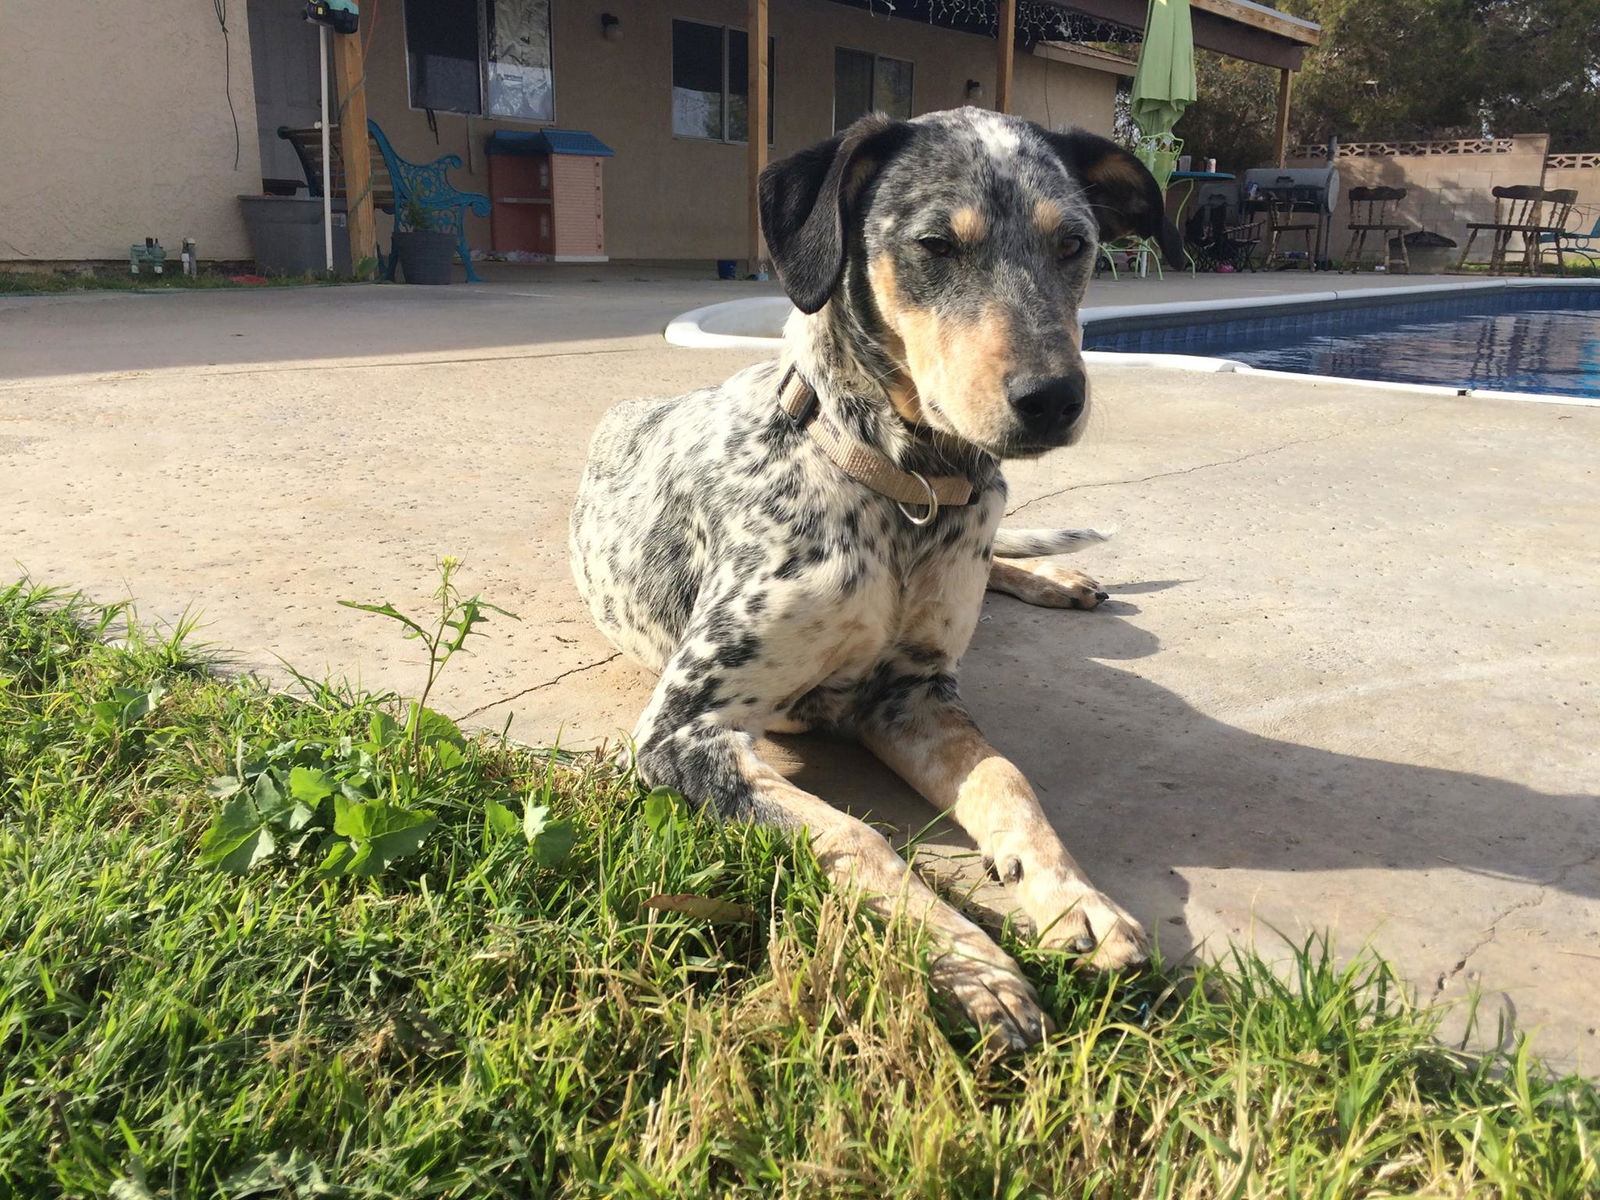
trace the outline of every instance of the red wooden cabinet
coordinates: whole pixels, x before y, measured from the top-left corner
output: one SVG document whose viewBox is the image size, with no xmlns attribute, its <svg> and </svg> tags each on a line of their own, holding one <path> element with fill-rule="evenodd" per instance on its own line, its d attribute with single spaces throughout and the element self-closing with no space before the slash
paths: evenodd
<svg viewBox="0 0 1600 1200">
<path fill-rule="evenodd" d="M 603 163 L 613 152 L 595 137 L 584 132 L 552 129 L 533 132 L 497 131 L 485 141 L 490 183 L 492 247 L 498 252 L 515 251 L 550 255 L 556 261 L 604 261 Z"/>
</svg>

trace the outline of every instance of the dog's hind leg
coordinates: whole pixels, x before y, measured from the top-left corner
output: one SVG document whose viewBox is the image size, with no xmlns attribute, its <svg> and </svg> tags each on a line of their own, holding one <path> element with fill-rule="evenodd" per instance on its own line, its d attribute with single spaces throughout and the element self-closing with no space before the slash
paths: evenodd
<svg viewBox="0 0 1600 1200">
<path fill-rule="evenodd" d="M 1002 528 L 996 534 L 991 571 L 987 585 L 989 589 L 1011 595 L 1033 605 L 1059 608 L 1092 609 L 1109 596 L 1093 578 L 1082 572 L 1054 561 L 1049 556 L 1074 552 L 1087 546 L 1108 540 L 1110 535 L 1093 530 L 1010 530 Z"/>
<path fill-rule="evenodd" d="M 1115 969 L 1145 960 L 1145 932 L 1133 917 L 1093 886 L 1046 819 L 1033 790 L 1018 768 L 988 744 L 940 676 L 933 676 L 923 686 L 901 685 L 894 703 L 869 716 L 856 730 L 868 748 L 932 803 L 951 814 L 971 834 L 1004 883 L 1015 886 L 1022 909 L 1038 928 L 1043 944 L 1086 954 L 1091 965 Z"/>
<path fill-rule="evenodd" d="M 708 650 L 714 660 L 718 647 L 692 640 L 670 663 L 635 734 L 635 762 L 644 783 L 673 787 L 693 799 L 704 799 L 729 819 L 751 819 L 806 835 L 820 864 L 837 885 L 860 891 L 869 910 L 886 919 L 902 913 L 925 926 L 939 951 L 930 968 L 930 982 L 959 1005 L 985 1036 L 1013 1049 L 1040 1041 L 1050 1030 L 1049 1020 L 1016 963 L 984 932 L 944 902 L 914 874 L 880 833 L 791 783 L 756 754 L 753 735 L 729 723 L 730 714 L 743 706 L 724 702 L 771 680 L 750 678 L 757 673 L 737 668 L 705 671 Z"/>
<path fill-rule="evenodd" d="M 987 589 L 1011 595 L 1031 605 L 1056 608 L 1093 609 L 1109 596 L 1093 578 L 1081 572 L 1048 559 L 1032 558 L 1009 562 L 996 559 L 992 564 Z"/>
</svg>

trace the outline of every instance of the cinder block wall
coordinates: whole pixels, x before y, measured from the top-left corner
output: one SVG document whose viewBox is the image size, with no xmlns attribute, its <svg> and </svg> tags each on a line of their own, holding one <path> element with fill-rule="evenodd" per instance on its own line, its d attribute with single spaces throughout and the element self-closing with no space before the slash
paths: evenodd
<svg viewBox="0 0 1600 1200">
<path fill-rule="evenodd" d="M 1579 229 L 1586 232 L 1595 228 L 1595 223 L 1600 217 L 1600 153 L 1554 156 L 1557 160 L 1575 159 L 1575 166 L 1546 164 L 1544 187 L 1551 189 L 1576 189 L 1580 210 L 1569 223 L 1569 228 Z"/>
<path fill-rule="evenodd" d="M 1337 158 L 1341 181 L 1340 214 L 1335 224 L 1334 251 L 1341 255 L 1347 240 L 1342 227 L 1347 221 L 1349 188 L 1360 186 L 1387 186 L 1405 188 L 1409 193 L 1401 208 L 1402 215 L 1418 227 L 1445 235 L 1464 247 L 1468 238 L 1467 222 L 1492 220 L 1494 209 L 1492 187 L 1513 185 L 1574 186 L 1547 182 L 1545 166 L 1548 134 L 1533 134 L 1511 137 L 1509 147 L 1493 153 L 1420 153 L 1368 154 Z M 1301 157 L 1289 159 L 1289 166 L 1304 167 L 1325 165 L 1325 158 Z M 1600 183 L 1600 169 L 1590 172 Z M 1589 190 L 1600 193 L 1592 184 Z"/>
</svg>

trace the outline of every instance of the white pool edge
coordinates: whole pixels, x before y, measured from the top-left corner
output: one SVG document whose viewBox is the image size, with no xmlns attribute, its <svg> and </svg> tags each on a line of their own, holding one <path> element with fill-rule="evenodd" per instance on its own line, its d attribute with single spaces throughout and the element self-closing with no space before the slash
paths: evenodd
<svg viewBox="0 0 1600 1200">
<path fill-rule="evenodd" d="M 1372 380 L 1281 371 L 1255 367 L 1233 360 L 1205 356 L 1085 350 L 1086 363 L 1208 373 L 1238 373 L 1292 381 L 1345 385 L 1390 392 L 1600 408 L 1600 398 Z M 1082 317 L 1085 327 L 1097 321 L 1142 316 L 1176 316 L 1192 312 L 1260 309 L 1287 305 L 1375 298 L 1413 298 L 1429 295 L 1536 287 L 1597 286 L 1588 278 L 1541 279 L 1520 277 L 1407 287 L 1338 289 L 1267 297 L 1243 297 L 1232 300 L 1185 301 L 1140 305 L 1099 306 L 1083 309 Z M 786 298 L 765 296 L 721 302 L 685 312 L 668 323 L 663 334 L 669 345 L 693 349 L 776 350 L 783 337 L 749 332 L 718 332 L 707 325 L 733 330 L 770 328 L 775 317 L 793 308 Z"/>
</svg>

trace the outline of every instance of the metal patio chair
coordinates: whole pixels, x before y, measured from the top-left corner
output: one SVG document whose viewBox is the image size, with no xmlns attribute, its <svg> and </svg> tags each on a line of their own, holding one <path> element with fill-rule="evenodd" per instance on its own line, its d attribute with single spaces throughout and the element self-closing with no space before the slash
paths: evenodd
<svg viewBox="0 0 1600 1200">
<path fill-rule="evenodd" d="M 1540 216 L 1545 190 L 1537 185 L 1494 186 L 1491 190 L 1495 203 L 1494 217 L 1490 222 L 1468 222 L 1469 237 L 1456 268 L 1464 269 L 1469 259 L 1473 245 L 1479 233 L 1487 231 L 1492 239 L 1488 268 L 1492 274 L 1504 274 L 1511 238 L 1520 237 L 1522 242 L 1522 273 L 1536 274 L 1539 240 L 1541 232 Z"/>
<path fill-rule="evenodd" d="M 1548 251 L 1547 246 L 1554 250 L 1557 275 L 1565 275 L 1565 257 L 1562 251 L 1560 239 L 1569 235 L 1566 228 L 1576 207 L 1577 193 L 1575 189 L 1546 189 L 1544 193 L 1545 208 L 1541 220 L 1542 228 L 1537 237 L 1537 252 L 1540 260 Z"/>
<path fill-rule="evenodd" d="M 1183 141 L 1167 133 L 1138 139 L 1131 152 L 1145 165 L 1155 179 L 1164 201 Z M 1158 279 L 1164 280 L 1161 251 L 1154 239 L 1129 236 L 1104 244 L 1101 248 L 1104 265 L 1111 270 L 1114 279 L 1119 276 L 1112 255 L 1119 253 L 1129 256 L 1127 267 L 1142 277 L 1146 277 L 1150 263 L 1154 263 Z M 1187 266 L 1192 276 L 1195 272 L 1196 264 L 1186 250 Z M 1101 269 L 1097 261 L 1096 274 Z"/>
<path fill-rule="evenodd" d="M 1383 186 L 1351 188 L 1349 193 L 1350 219 L 1347 229 L 1352 233 L 1345 254 L 1345 268 L 1359 270 L 1366 247 L 1368 234 L 1378 233 L 1380 255 L 1374 265 L 1381 263 L 1385 270 L 1401 269 L 1410 273 L 1409 256 L 1404 237 L 1408 224 L 1399 216 L 1399 206 L 1408 194 L 1407 189 Z"/>
<path fill-rule="evenodd" d="M 1600 266 L 1600 208 L 1590 208 L 1574 205 L 1568 220 L 1575 216 L 1587 222 L 1593 216 L 1593 227 L 1587 231 L 1548 227 L 1540 236 L 1540 242 L 1544 253 L 1554 252 L 1557 256 L 1558 270 L 1563 269 L 1565 253 L 1569 252 L 1583 256 L 1591 266 Z"/>
</svg>

